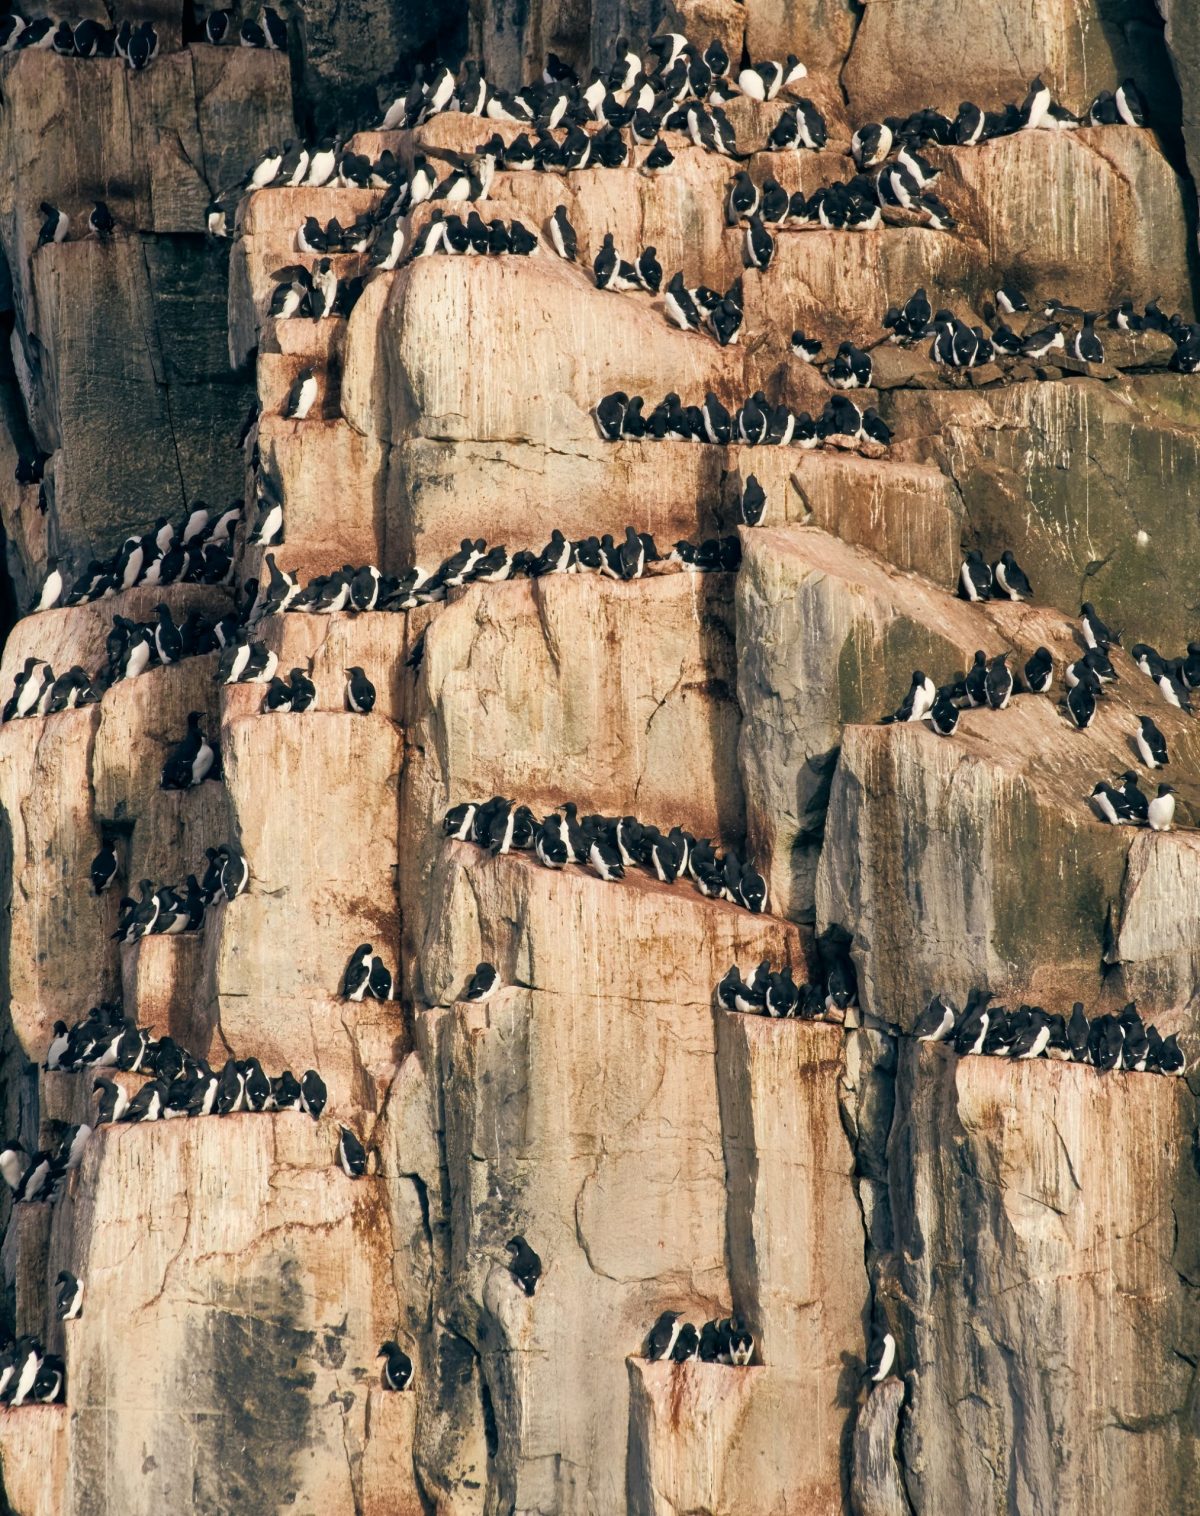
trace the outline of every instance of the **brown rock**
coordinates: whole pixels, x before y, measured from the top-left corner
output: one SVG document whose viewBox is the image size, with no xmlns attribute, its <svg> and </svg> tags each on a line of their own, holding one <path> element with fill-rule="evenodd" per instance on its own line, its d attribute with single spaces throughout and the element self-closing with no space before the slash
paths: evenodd
<svg viewBox="0 0 1200 1516">
<path fill-rule="evenodd" d="M 906 1516 L 911 1511 L 896 1454 L 897 1429 L 904 1398 L 904 1385 L 899 1379 L 891 1376 L 872 1388 L 859 1410 L 855 1425 L 850 1498 L 854 1516 Z"/>
<path fill-rule="evenodd" d="M 1011 1066 L 983 1057 L 958 1060 L 943 1046 L 903 1046 L 897 1094 L 900 1117 L 890 1143 L 904 1359 L 921 1365 L 901 1434 L 908 1488 L 917 1509 L 938 1514 L 986 1507 L 998 1497 L 1081 1515 L 1094 1507 L 1092 1491 L 1103 1486 L 1115 1510 L 1132 1505 L 1163 1516 L 1187 1501 L 1191 1457 L 1180 1421 L 1189 1391 L 1195 1316 L 1189 1283 L 1193 1246 L 1174 1218 L 1195 1213 L 1198 1197 L 1188 1138 L 1190 1099 L 1178 1082 L 1151 1075 L 1101 1076 L 1087 1067 L 1041 1061 Z M 1000 1447 L 1011 1449 L 1016 1464 L 994 1462 Z M 1127 1161 L 1112 1163 L 1114 1141 Z M 1036 1403 L 1050 1414 L 1029 1416 Z M 1115 1430 L 1136 1423 L 1137 1435 Z"/>
<path fill-rule="evenodd" d="M 911 569 L 945 585 L 954 582 L 960 562 L 961 502 L 952 484 L 941 471 L 925 465 L 862 457 L 826 449 L 742 448 L 737 450 L 736 492 L 739 499 L 744 481 L 752 472 L 769 495 L 764 524 L 770 526 L 794 523 L 816 526 L 850 543 L 870 549 L 900 569 Z M 735 505 L 728 513 L 734 521 L 738 515 Z"/>
<path fill-rule="evenodd" d="M 934 10 L 917 0 L 893 0 L 893 4 L 866 8 L 842 76 L 855 120 L 882 120 L 886 114 L 905 114 L 931 104 L 953 116 L 960 99 L 970 99 L 987 109 L 997 109 L 1007 100 L 1023 101 L 1030 79 L 1040 74 L 1061 103 L 1083 113 L 1101 88 L 1113 89 L 1121 79 L 1133 74 L 1152 97 L 1165 82 L 1166 60 L 1153 41 L 1153 26 L 1125 25 L 1125 12 L 1081 10 L 1067 0 L 1050 0 L 1015 11 L 974 7 Z"/>
<path fill-rule="evenodd" d="M 1193 310 L 1186 230 L 1190 190 L 1167 162 L 1152 132 L 1122 125 L 1065 132 L 1023 131 L 974 147 L 930 150 L 945 170 L 935 190 L 951 206 L 964 232 L 983 243 L 996 278 L 1012 279 L 1034 303 L 1052 295 L 1086 309 L 1105 309 L 1126 294 L 1137 300 L 1144 290 L 1162 291 L 1167 309 Z M 1113 89 L 1119 75 L 1103 81 Z M 1050 205 L 1062 211 L 1048 215 Z"/>
</svg>

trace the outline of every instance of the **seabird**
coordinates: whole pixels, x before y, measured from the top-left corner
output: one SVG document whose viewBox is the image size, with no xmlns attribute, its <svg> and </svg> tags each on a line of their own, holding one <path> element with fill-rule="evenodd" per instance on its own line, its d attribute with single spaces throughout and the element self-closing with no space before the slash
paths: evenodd
<svg viewBox="0 0 1200 1516">
<path fill-rule="evenodd" d="M 530 1247 L 523 1236 L 518 1234 L 508 1241 L 506 1248 L 510 1255 L 509 1269 L 526 1296 L 532 1297 L 542 1272 L 542 1264 L 540 1258 Z"/>
<path fill-rule="evenodd" d="M 661 1361 L 669 1358 L 681 1329 L 681 1317 L 679 1312 L 669 1310 L 663 1312 L 654 1323 L 647 1337 L 645 1345 L 645 1356 L 648 1361 Z"/>
<path fill-rule="evenodd" d="M 1162 733 L 1151 718 L 1143 715 L 1139 717 L 1139 727 L 1135 740 L 1139 753 L 1144 764 L 1152 770 L 1165 765 L 1169 762 L 1168 750 L 1166 740 Z"/>
<path fill-rule="evenodd" d="M 483 961 L 478 964 L 462 997 L 466 1001 L 482 1002 L 493 994 L 499 983 L 497 969 L 490 963 Z"/>
<path fill-rule="evenodd" d="M 1031 692 L 1037 694 L 1047 694 L 1052 686 L 1054 673 L 1053 659 L 1049 649 L 1040 645 L 1025 663 L 1023 671 L 1025 686 Z"/>
<path fill-rule="evenodd" d="M 307 366 L 299 373 L 288 391 L 283 410 L 284 417 L 288 419 L 303 420 L 307 418 L 316 400 L 318 387 L 313 367 Z"/>
<path fill-rule="evenodd" d="M 61 1321 L 76 1320 L 82 1312 L 83 1285 L 73 1274 L 66 1270 L 61 1270 L 56 1278 L 56 1316 Z"/>
<path fill-rule="evenodd" d="M 960 570 L 959 579 L 959 593 L 963 598 L 974 603 L 991 598 L 993 583 L 993 572 L 986 562 L 981 551 L 977 549 L 969 549 Z"/>
<path fill-rule="evenodd" d="M 872 1383 L 879 1383 L 889 1376 L 894 1364 L 896 1355 L 896 1345 L 894 1337 L 889 1330 L 873 1328 L 869 1345 L 867 1363 L 867 1378 Z"/>
<path fill-rule="evenodd" d="M 1169 784 L 1160 784 L 1155 797 L 1149 801 L 1147 818 L 1150 828 L 1156 832 L 1170 830 L 1175 815 L 1175 792 Z"/>
<path fill-rule="evenodd" d="M 385 1359 L 382 1371 L 382 1382 L 385 1390 L 396 1392 L 405 1390 L 411 1382 L 413 1374 L 413 1367 L 411 1359 L 394 1341 L 389 1340 L 381 1345 L 377 1357 Z"/>
<path fill-rule="evenodd" d="M 1032 586 L 1017 562 L 1011 550 L 1006 549 L 991 569 L 994 581 L 1012 602 L 1032 599 Z"/>
<path fill-rule="evenodd" d="M 343 1125 L 340 1129 L 338 1149 L 338 1161 L 344 1173 L 351 1179 L 362 1177 L 367 1171 L 367 1154 L 361 1143 L 351 1129 Z"/>
<path fill-rule="evenodd" d="M 348 677 L 345 688 L 345 697 L 348 710 L 358 713 L 366 714 L 371 712 L 376 702 L 376 689 L 360 666 L 353 666 L 345 670 Z"/>
</svg>

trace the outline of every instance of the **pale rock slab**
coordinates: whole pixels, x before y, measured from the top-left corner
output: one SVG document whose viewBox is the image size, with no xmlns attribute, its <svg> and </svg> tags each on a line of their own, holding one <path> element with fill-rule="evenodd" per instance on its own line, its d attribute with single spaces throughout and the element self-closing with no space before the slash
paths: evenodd
<svg viewBox="0 0 1200 1516">
<path fill-rule="evenodd" d="M 911 1404 L 901 1418 L 905 1478 L 917 1510 L 937 1516 L 1011 1500 L 1021 1509 L 1078 1513 L 1135 1507 L 1157 1516 L 1187 1506 L 1194 1472 L 1188 1403 L 1196 1335 L 1194 1224 L 1198 1195 L 1189 1139 L 1191 1098 L 1181 1081 L 1150 1075 L 1103 1076 L 1086 1067 L 1042 1061 L 1011 1066 L 985 1057 L 957 1060 L 943 1047 L 904 1044 L 899 1062 L 898 1117 L 891 1144 L 900 1361 L 919 1366 Z"/>
</svg>

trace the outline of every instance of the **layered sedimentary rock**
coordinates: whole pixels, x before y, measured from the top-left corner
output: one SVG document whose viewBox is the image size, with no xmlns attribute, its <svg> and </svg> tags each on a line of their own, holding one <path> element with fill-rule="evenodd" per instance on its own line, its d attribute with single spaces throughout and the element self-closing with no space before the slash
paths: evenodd
<svg viewBox="0 0 1200 1516">
<path fill-rule="evenodd" d="M 13 368 L 3 386 L 0 472 L 41 447 L 47 487 L 5 485 L 1 502 L 19 603 L 30 606 L 48 552 L 85 564 L 201 496 L 220 503 L 267 480 L 284 500 L 282 536 L 266 547 L 239 526 L 229 584 L 142 589 L 21 620 L 0 659 L 0 699 L 29 656 L 99 672 L 113 615 L 227 615 L 275 565 L 305 581 L 348 565 L 432 569 L 466 537 L 537 551 L 550 537 L 650 531 L 660 546 L 738 532 L 740 569 L 698 574 L 667 560 L 630 583 L 584 574 L 465 585 L 420 610 L 265 617 L 253 637 L 317 687 L 310 712 L 268 714 L 261 685 L 217 686 L 213 653 L 114 682 L 96 704 L 0 729 L 4 1128 L 31 1152 L 95 1113 L 91 1072 L 39 1071 L 53 1025 L 104 997 L 220 1069 L 227 1056 L 324 1076 L 324 1113 L 260 1112 L 100 1129 L 55 1205 L 13 1204 L 0 1258 L 5 1330 L 36 1333 L 67 1360 L 67 1405 L 0 1410 L 4 1499 L 23 1516 L 271 1509 L 353 1513 L 913 1516 L 1190 1511 L 1194 1484 L 1195 1104 L 1186 1080 L 954 1054 L 908 1036 L 932 992 L 1115 1011 L 1130 998 L 1194 1059 L 1199 789 L 1194 718 L 1169 706 L 1123 650 L 1093 726 L 1075 731 L 1060 706 L 1081 600 L 1173 656 L 1191 636 L 1197 379 L 1165 372 L 1173 339 L 1102 331 L 1107 363 L 1013 364 L 947 374 L 920 345 L 885 345 L 881 316 L 915 289 L 982 324 L 1003 280 L 1042 301 L 1106 309 L 1126 296 L 1192 317 L 1192 186 L 1176 150 L 1195 122 L 1187 16 L 1170 13 L 1166 35 L 1185 97 L 1177 122 L 1162 29 L 1148 4 L 856 7 L 841 0 L 566 7 L 474 7 L 468 23 L 492 84 L 515 85 L 551 49 L 586 73 L 663 24 L 750 58 L 802 56 L 811 73 L 773 104 L 729 103 L 750 178 L 805 192 L 850 176 L 853 127 L 921 104 L 1018 99 L 1038 71 L 1073 108 L 1135 73 L 1159 127 L 1021 133 L 977 147 L 930 148 L 954 230 L 895 215 L 872 233 L 782 227 L 768 271 L 744 269 L 744 232 L 723 217 L 732 162 L 669 132 L 673 169 L 651 178 L 640 143 L 622 169 L 497 175 L 480 215 L 523 220 L 544 242 L 536 258 L 426 258 L 370 280 L 348 319 L 275 321 L 268 302 L 303 221 L 376 212 L 383 189 L 266 189 L 240 199 L 229 250 L 202 239 L 206 203 L 294 125 L 352 132 L 409 73 L 399 49 L 439 46 L 466 17 L 307 8 L 292 18 L 291 55 L 181 44 L 182 16 L 162 15 L 164 53 L 147 73 L 27 51 L 1 65 L 10 148 L 0 164 L 0 233 L 13 287 Z M 681 826 L 760 867 L 769 889 L 762 915 L 630 865 L 623 883 L 445 837 L 446 807 L 490 796 Z M 600 438 L 592 408 L 609 391 L 737 406 L 752 391 L 819 416 L 831 386 L 790 350 L 792 329 L 873 348 L 873 385 L 852 395 L 895 428 L 891 446 L 834 437 L 815 450 Z M 981 649 L 1020 667 L 1040 644 L 1055 658 L 1051 699 L 1019 693 L 1006 711 L 964 710 L 953 738 L 881 718 L 899 706 L 915 667 L 946 683 Z M 670 324 L 659 296 L 597 290 L 589 267 L 606 231 L 627 259 L 652 243 L 668 275 L 744 292 L 745 323 L 734 347 Z M 115 941 L 120 894 L 187 880 L 226 841 L 245 851 L 249 887 L 182 935 Z M 832 949 L 844 941 L 858 981 L 847 1025 L 740 1014 L 713 1001 L 728 969 L 787 968 L 820 1005 Z M 1180 827 L 1169 835 L 1101 824 L 1089 792 L 1139 761 L 1132 734 L 1147 711 L 1168 739 Z M 410 131 L 357 130 L 355 150 L 448 166 L 515 124 L 447 112 Z M 646 1332 L 665 1309 L 701 1326 L 736 1313 L 754 1335 L 751 1364 L 648 1362 Z M 1015 551 L 1035 584 L 1033 603 L 969 606 L 953 595 L 964 547 Z M 178 793 L 159 781 L 191 710 L 221 747 L 222 776 Z M 827 116 L 825 151 L 760 151 L 783 105 L 803 93 Z M 345 964 L 367 942 L 396 977 L 394 999 L 344 999 Z M 415 1365 L 410 1389 L 383 1389 L 376 1354 L 394 1338 Z M 579 263 L 555 258 L 544 231 L 560 203 L 580 235 Z M 281 415 L 289 385 L 311 364 L 320 398 L 304 423 Z M 509 1272 L 508 1240 L 521 1234 L 543 1262 L 532 1296 Z M 75 234 L 37 250 L 41 198 L 71 211 Z M 81 1320 L 53 1319 L 58 1269 L 85 1281 Z M 102 841 L 117 846 L 119 882 L 97 898 L 87 870 Z M 360 665 L 378 691 L 370 716 L 346 709 L 344 676 Z M 101 196 L 121 223 L 111 242 L 76 235 Z M 892 1372 L 873 1384 L 865 1360 L 885 1328 L 898 1344 Z M 762 526 L 745 528 L 738 504 L 751 473 L 767 493 Z M 367 1151 L 356 1180 L 335 1161 L 343 1123 Z M 481 962 L 498 971 L 489 999 L 463 998 Z M 252 374 L 263 415 L 238 451 Z M 334 255 L 342 278 L 365 273 L 366 255 Z"/>
</svg>

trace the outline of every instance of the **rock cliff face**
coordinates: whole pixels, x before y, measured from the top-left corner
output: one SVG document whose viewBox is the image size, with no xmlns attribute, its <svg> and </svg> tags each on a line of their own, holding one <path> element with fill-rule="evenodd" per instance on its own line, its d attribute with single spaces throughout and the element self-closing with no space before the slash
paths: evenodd
<svg viewBox="0 0 1200 1516">
<path fill-rule="evenodd" d="M 1040 327 L 1044 301 L 1195 314 L 1200 40 L 1179 0 L 790 1 L 327 6 L 289 7 L 286 51 L 198 43 L 193 13 L 151 6 L 163 45 L 148 70 L 28 48 L 0 56 L 0 230 L 9 344 L 0 368 L 0 508 L 15 621 L 0 655 L 0 702 L 32 658 L 94 677 L 98 700 L 0 724 L 0 1134 L 31 1156 L 94 1124 L 53 1200 L 5 1197 L 0 1322 L 65 1360 L 65 1402 L 0 1408 L 2 1505 L 20 1516 L 294 1511 L 314 1516 L 959 1516 L 1199 1515 L 1200 1207 L 1194 1081 L 1068 1061 L 965 1056 L 912 1035 L 931 995 L 1115 1015 L 1129 1000 L 1193 1062 L 1200 1052 L 1200 739 L 1195 716 L 1166 702 L 1129 650 L 1146 641 L 1171 657 L 1196 635 L 1200 388 L 1167 332 L 1101 330 L 1105 362 L 1054 354 L 955 369 L 886 338 L 882 314 L 914 292 L 992 328 L 997 287 L 1019 284 Z M 537 257 L 419 257 L 368 277 L 347 315 L 277 320 L 271 298 L 303 222 L 379 216 L 383 184 L 245 188 L 245 172 L 273 143 L 335 131 L 349 150 L 446 173 L 496 132 L 510 146 L 522 125 L 449 111 L 388 131 L 380 116 L 420 62 L 472 49 L 495 88 L 539 77 L 548 51 L 587 74 L 672 29 L 744 62 L 798 55 L 810 71 L 773 101 L 729 100 L 743 163 L 664 130 L 675 162 L 656 176 L 628 128 L 625 164 L 561 174 L 498 169 L 478 212 L 539 233 Z M 429 605 L 261 616 L 251 632 L 263 655 L 314 683 L 309 711 L 268 711 L 261 683 L 220 683 L 218 647 L 104 680 L 115 617 L 232 628 L 280 570 L 301 584 L 368 562 L 394 581 L 476 539 L 538 554 L 552 534 L 621 537 L 650 532 L 664 556 L 630 581 L 588 573 L 456 583 Z M 894 208 L 875 230 L 780 226 L 769 269 L 750 268 L 723 206 L 735 168 L 804 195 L 851 177 L 854 129 L 925 106 L 1001 108 L 1038 74 L 1073 113 L 1133 75 L 1150 101 L 1150 127 L 1096 124 L 923 149 L 954 226 Z M 231 1059 L 323 1078 L 325 1107 L 98 1124 L 96 1075 L 137 1100 L 147 1070 L 45 1068 L 53 1031 L 103 1001 L 219 1072 Z M 622 882 L 445 834 L 447 808 L 492 797 L 679 828 L 755 864 L 768 889 L 761 913 L 630 865 Z M 738 407 L 753 392 L 817 416 L 832 394 L 823 363 L 846 338 L 873 353 L 869 404 L 892 430 L 891 444 L 833 436 L 815 449 L 600 437 L 592 408 L 607 393 Z M 247 499 L 215 572 L 35 611 L 52 557 L 71 582 L 157 522 Z M 951 683 L 981 649 L 1020 670 L 1040 646 L 1055 662 L 1053 695 L 962 711 L 954 735 L 880 718 L 900 705 L 914 668 Z M 660 296 L 598 289 L 590 265 L 608 231 L 627 260 L 648 245 L 691 286 L 742 287 L 736 345 L 670 324 Z M 1088 797 L 1136 763 L 1138 717 L 1150 713 L 1168 742 L 1177 829 L 1105 826 Z M 127 934 L 119 897 L 199 879 L 222 844 L 245 855 L 249 882 L 210 901 L 197 930 Z M 1086 599 L 1126 634 L 1093 724 L 1077 731 L 1059 703 Z M 651 1361 L 646 1332 L 667 1309 L 696 1325 L 738 1316 L 755 1342 L 750 1363 Z M 968 548 L 1014 552 L 1034 582 L 1033 601 L 969 604 L 954 593 Z M 763 963 L 792 974 L 808 1014 L 782 1019 L 727 1008 L 714 987 Z M 220 750 L 220 770 L 190 789 L 161 786 L 192 711 Z M 784 107 L 802 96 L 823 112 L 822 149 L 761 150 Z M 390 998 L 345 998 L 342 974 L 365 942 L 395 977 Z M 532 1294 L 519 1287 L 505 1246 L 521 1235 L 543 1264 Z M 671 544 L 728 539 L 713 572 L 689 572 Z M 555 258 L 546 225 L 560 204 L 580 238 L 579 261 Z M 387 1389 L 376 1354 L 394 1340 L 413 1362 L 409 1388 Z M 369 715 L 346 708 L 345 673 L 359 666 L 377 690 Z M 306 420 L 286 416 L 288 391 L 311 367 L 318 399 Z M 58 1319 L 58 1271 L 83 1281 L 82 1315 Z M 848 960 L 858 985 L 844 1016 L 822 1010 Z M 361 1178 L 338 1164 L 339 1126 L 366 1150 Z M 42 239 L 43 200 L 71 215 L 65 241 Z M 118 882 L 96 895 L 89 870 L 113 846 Z M 738 508 L 752 474 L 767 497 L 760 525 Z M 213 197 L 228 204 L 229 239 L 205 235 Z M 408 247 L 447 204 L 406 212 Z M 117 218 L 111 236 L 86 234 L 96 199 Z M 825 345 L 815 366 L 792 351 L 795 328 Z M 362 252 L 332 255 L 341 279 L 368 273 Z M 495 966 L 496 992 L 467 999 L 478 966 Z M 896 1350 L 875 1381 L 867 1366 L 884 1332 Z M 284 526 L 256 541 L 276 499 Z"/>
</svg>

